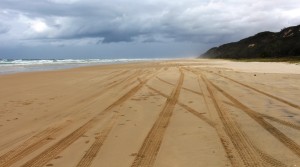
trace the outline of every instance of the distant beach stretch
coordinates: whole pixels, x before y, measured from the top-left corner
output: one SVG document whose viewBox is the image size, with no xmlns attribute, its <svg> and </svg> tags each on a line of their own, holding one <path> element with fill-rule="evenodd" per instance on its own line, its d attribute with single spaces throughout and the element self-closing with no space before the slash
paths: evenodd
<svg viewBox="0 0 300 167">
<path fill-rule="evenodd" d="M 145 58 L 143 59 L 0 59 L 0 75 L 3 74 L 15 73 L 22 72 L 41 71 L 45 71 L 63 69 L 72 68 L 76 67 L 87 66 L 103 64 L 114 64 L 130 62 L 154 61 L 159 60 L 169 60 L 167 59 L 160 58 L 154 59 L 156 58 L 150 59 Z"/>
<path fill-rule="evenodd" d="M 86 167 L 90 166 L 129 167 L 169 167 L 180 166 L 184 167 L 201 166 L 215 167 L 290 166 L 300 166 L 300 103 L 299 99 L 300 91 L 300 65 L 284 63 L 253 63 L 203 59 L 187 59 L 185 60 L 159 61 L 149 61 L 90 66 L 64 70 L 9 74 L 0 76 L 0 167 L 15 166 L 51 166 L 60 167 L 71 166 Z"/>
</svg>

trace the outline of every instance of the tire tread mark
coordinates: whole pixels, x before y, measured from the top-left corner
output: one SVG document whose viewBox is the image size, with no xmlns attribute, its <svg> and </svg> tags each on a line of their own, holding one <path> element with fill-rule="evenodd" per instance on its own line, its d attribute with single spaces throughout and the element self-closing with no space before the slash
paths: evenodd
<svg viewBox="0 0 300 167">
<path fill-rule="evenodd" d="M 172 83 L 162 79 L 163 78 L 161 78 L 157 76 L 156 77 L 158 80 L 163 82 L 169 85 L 173 86 L 176 85 Z"/>
<path fill-rule="evenodd" d="M 261 159 L 264 163 L 262 165 L 278 167 L 283 167 L 288 166 L 278 160 L 275 159 L 269 155 L 263 152 L 254 145 L 251 142 L 247 137 L 241 129 L 240 131 L 244 134 L 242 134 L 245 138 L 246 136 L 247 141 L 252 147 L 253 151 L 256 151 L 257 155 L 258 153 Z M 228 150 L 227 146 L 229 142 L 230 141 L 226 141 L 226 136 L 229 136 L 227 135 L 225 136 L 221 134 L 223 128 L 221 129 L 219 128 L 218 130 L 218 126 L 215 126 L 221 141 L 228 155 L 229 156 L 233 156 L 230 150 Z M 188 69 L 184 68 L 187 70 L 192 72 L 204 81 L 204 83 L 207 87 L 207 89 L 209 89 L 208 85 L 205 81 L 203 75 L 202 77 L 202 73 L 193 71 L 193 70 Z M 233 166 L 238 166 L 236 167 L 242 166 L 237 163 L 239 162 L 234 162 L 235 159 L 230 159 Z M 225 102 L 226 104 L 236 107 L 238 107 L 234 104 L 233 104 Z M 200 80 L 198 80 L 198 81 L 201 88 Z M 206 79 L 206 76 L 205 78 L 208 82 L 209 80 Z M 203 91 L 202 87 L 201 90 Z M 236 128 L 240 129 L 239 127 Z M 203 96 L 204 98 L 206 97 L 204 96 Z"/>
<path fill-rule="evenodd" d="M 104 85 L 102 85 L 102 90 L 97 93 L 94 94 L 84 99 L 77 103 L 83 103 L 90 100 L 94 99 L 98 97 L 105 92 L 109 91 L 110 90 L 116 86 L 127 81 L 132 79 L 138 76 L 141 71 L 138 71 L 134 73 L 123 79 L 119 80 L 115 82 L 116 81 L 113 81 Z"/>
<path fill-rule="evenodd" d="M 127 81 L 132 79 L 133 78 L 134 78 L 141 73 L 141 70 L 135 72 L 134 73 L 129 75 L 130 76 L 125 76 L 125 77 L 117 81 L 112 81 L 106 84 L 101 86 L 102 87 L 106 87 L 106 85 L 108 89 L 114 87 L 115 84 L 118 83 Z"/>
<path fill-rule="evenodd" d="M 180 69 L 180 76 L 178 81 L 174 89 L 171 94 L 171 98 L 166 100 L 165 106 L 159 115 L 158 119 L 155 122 L 144 141 L 138 153 L 131 166 L 134 167 L 146 166 L 149 167 L 153 166 L 163 138 L 165 132 L 169 123 L 171 117 L 179 96 L 181 88 L 183 84 L 184 76 L 183 72 Z"/>
<path fill-rule="evenodd" d="M 215 129 L 226 154 L 226 155 L 230 162 L 232 166 L 233 167 L 240 167 L 244 166 L 244 164 L 240 157 L 240 156 L 235 148 L 234 144 L 224 129 L 223 125 L 222 127 L 222 122 L 218 116 L 216 119 L 215 117 Z M 212 112 L 209 106 L 207 105 L 210 103 L 208 99 L 207 98 L 211 99 L 212 101 L 212 98 L 209 92 L 205 93 L 204 89 L 208 91 L 207 87 L 205 83 L 206 82 L 201 83 L 200 80 L 202 80 L 201 75 L 199 75 L 190 69 L 184 68 L 185 70 L 193 72 L 194 74 L 198 76 L 198 80 L 199 86 L 203 94 L 203 98 L 207 109 L 210 113 L 210 118 L 213 119 L 213 117 L 211 113 Z M 216 108 L 216 106 L 213 107 Z M 218 122 L 221 121 L 221 123 Z M 202 87 L 205 86 L 206 86 L 206 87 Z"/>
<path fill-rule="evenodd" d="M 215 123 L 206 117 L 201 113 L 200 113 L 197 111 L 188 106 L 183 103 L 179 101 L 178 100 L 177 104 L 191 113 L 195 116 L 201 119 L 208 124 L 213 127 L 215 126 Z M 171 97 L 154 88 L 148 85 L 146 85 L 149 89 L 153 91 L 166 98 L 171 98 Z"/>
<path fill-rule="evenodd" d="M 286 126 L 287 126 L 296 130 L 300 130 L 300 126 L 291 122 L 286 121 L 281 119 L 275 118 L 275 117 L 260 113 L 257 113 L 257 115 L 266 119 L 269 119 L 270 120 Z M 242 108 L 236 105 L 232 104 L 233 103 L 223 102 L 233 107 L 235 107 L 241 109 L 242 109 Z"/>
<path fill-rule="evenodd" d="M 89 167 L 92 163 L 93 160 L 96 156 L 103 144 L 105 140 L 114 126 L 116 122 L 118 116 L 116 115 L 114 115 L 112 119 L 110 121 L 104 128 L 99 135 L 96 136 L 95 139 L 94 143 L 92 144 L 83 157 L 77 165 L 77 167 Z"/>
<path fill-rule="evenodd" d="M 256 150 L 260 155 L 263 161 L 269 165 L 270 165 L 274 167 L 288 167 L 287 165 L 276 159 L 265 153 L 260 150 L 261 149 L 256 148 Z"/>
<path fill-rule="evenodd" d="M 286 100 L 273 95 L 258 89 L 253 87 L 240 82 L 226 76 L 221 75 L 216 73 L 214 73 L 214 74 L 222 77 L 232 81 L 243 86 L 253 90 L 267 96 L 277 100 L 290 106 L 295 108 L 300 109 L 300 106 L 291 102 L 290 102 Z"/>
<path fill-rule="evenodd" d="M 41 147 L 46 144 L 50 142 L 52 138 L 58 135 L 64 128 L 68 127 L 71 123 L 68 121 L 56 127 L 48 128 L 28 139 L 22 144 L 15 148 L 2 155 L 0 158 L 0 167 L 5 166 L 10 166 L 19 160 L 23 158 Z"/>
<path fill-rule="evenodd" d="M 104 77 L 99 81 L 92 84 L 93 85 L 98 85 L 100 83 L 105 85 L 100 85 L 103 86 L 108 84 L 106 82 L 110 81 L 110 80 L 115 78 L 116 77 L 121 76 L 119 75 L 123 75 L 129 72 L 128 70 L 124 71 L 115 71 L 104 75 L 108 75 Z M 98 78 L 99 74 L 96 75 L 91 79 Z M 82 81 L 80 81 L 76 84 L 79 84 L 83 82 L 86 82 L 86 80 Z M 118 74 L 112 75 L 117 72 L 118 72 Z M 88 87 L 90 87 L 89 85 Z"/>
<path fill-rule="evenodd" d="M 116 82 L 115 82 L 110 86 L 106 88 L 105 86 L 105 88 L 101 88 L 101 91 L 100 91 L 96 93 L 91 95 L 92 96 L 87 97 L 84 99 L 77 102 L 75 108 L 77 108 L 76 106 L 79 104 L 84 103 L 82 102 L 90 100 L 90 102 L 85 104 L 84 106 L 87 106 L 94 103 L 97 98 L 103 94 L 111 90 L 117 86 L 120 85 L 126 81 L 132 80 L 140 75 L 137 74 L 142 72 L 140 71 L 138 71 L 130 75 L 124 79 L 119 80 Z M 127 83 L 124 85 L 123 85 L 122 89 L 124 89 L 128 87 L 129 86 L 131 86 Z M 72 112 L 72 115 L 78 113 L 76 112 Z M 69 106 L 73 108 L 75 107 L 73 106 Z M 77 109 L 77 111 L 81 111 L 79 110 Z M 69 113 L 68 115 L 70 115 Z"/>
<path fill-rule="evenodd" d="M 286 121 L 281 119 L 275 118 L 275 117 L 260 113 L 257 113 L 257 115 L 259 115 L 261 117 L 265 118 L 283 125 L 287 126 L 296 130 L 300 130 L 300 126 L 291 122 Z M 240 107 L 231 103 L 224 101 L 224 103 L 233 107 L 241 109 Z"/>
<path fill-rule="evenodd" d="M 249 116 L 259 124 L 266 130 L 271 134 L 283 144 L 292 151 L 299 157 L 300 157 L 300 146 L 294 141 L 288 137 L 283 133 L 271 124 L 263 119 L 260 115 L 260 114 L 255 111 L 254 111 L 246 106 L 223 90 L 211 82 L 212 86 L 213 86 L 217 89 L 225 96 L 238 106 Z"/>
<path fill-rule="evenodd" d="M 203 94 L 199 92 L 188 88 L 182 87 L 182 89 L 193 93 L 196 94 L 201 95 L 199 96 L 203 96 Z M 157 76 L 156 78 L 161 81 L 167 84 L 174 86 L 175 84 L 169 82 L 164 80 L 161 78 Z"/>
<path fill-rule="evenodd" d="M 300 130 L 300 126 L 290 122 L 283 120 L 270 116 L 266 115 L 262 115 L 262 117 L 263 117 L 270 120 L 281 124 L 297 130 Z"/>
<path fill-rule="evenodd" d="M 69 146 L 85 133 L 98 122 L 102 120 L 110 111 L 113 108 L 121 104 L 127 100 L 139 90 L 151 77 L 149 77 L 130 90 L 121 97 L 116 101 L 109 106 L 103 111 L 90 120 L 80 127 L 47 149 L 35 157 L 24 164 L 23 167 L 39 166 L 43 166 L 44 165 L 51 160 L 58 154 Z"/>
<path fill-rule="evenodd" d="M 67 127 L 67 123 L 70 121 L 67 121 L 57 127 L 52 127 L 48 128 L 28 139 L 20 145 L 4 154 L 0 156 L 0 167 L 3 166 L 9 166 L 28 155 L 51 141 L 51 140 L 48 139 L 52 136 L 55 136 L 59 134 L 59 132 Z M 85 101 L 93 99 L 101 94 L 110 90 L 116 86 L 126 81 L 131 80 L 136 77 L 138 77 L 139 73 L 141 73 L 141 71 L 139 71 L 122 80 L 114 83 L 102 91 L 91 96 L 84 100 Z M 128 86 L 128 83 L 127 85 L 124 86 Z"/>
<path fill-rule="evenodd" d="M 191 113 L 195 116 L 199 118 L 205 122 L 209 125 L 213 127 L 215 126 L 215 123 L 206 117 L 201 113 L 200 113 L 188 106 L 180 102 L 178 104 L 185 109 Z"/>
<path fill-rule="evenodd" d="M 102 131 L 96 138 L 96 139 L 89 149 L 88 149 L 86 153 L 77 165 L 79 167 L 87 167 L 91 165 L 93 160 L 94 159 L 101 148 L 103 144 L 110 132 L 114 126 L 118 117 L 119 117 L 118 115 L 114 115 L 112 119 L 111 119 L 109 124 L 106 125 Z M 142 84 L 145 84 L 144 81 L 139 78 L 138 77 L 138 81 Z M 132 85 L 132 83 L 129 83 L 129 85 Z"/>
<path fill-rule="evenodd" d="M 53 145 L 51 146 L 40 154 L 27 162 L 23 165 L 21 166 L 25 167 L 38 166 L 42 166 L 46 164 L 49 161 L 56 157 L 56 155 L 65 149 L 74 142 L 80 137 L 97 122 L 101 120 L 101 118 L 92 118 L 94 119 L 90 120 L 67 136 Z"/>
<path fill-rule="evenodd" d="M 265 166 L 260 156 L 256 151 L 254 147 L 247 137 L 245 133 L 240 129 L 235 120 L 228 115 L 228 113 L 225 108 L 219 101 L 217 98 L 216 94 L 212 88 L 211 87 L 206 78 L 202 74 L 201 76 L 202 78 L 207 87 L 208 90 L 211 96 L 219 116 L 224 126 L 224 129 L 231 140 L 244 163 L 245 166 Z"/>
<path fill-rule="evenodd" d="M 125 71 L 119 73 L 115 75 L 113 75 L 106 79 L 106 80 L 110 80 L 117 77 L 125 74 L 129 72 L 129 70 L 125 70 Z"/>
</svg>

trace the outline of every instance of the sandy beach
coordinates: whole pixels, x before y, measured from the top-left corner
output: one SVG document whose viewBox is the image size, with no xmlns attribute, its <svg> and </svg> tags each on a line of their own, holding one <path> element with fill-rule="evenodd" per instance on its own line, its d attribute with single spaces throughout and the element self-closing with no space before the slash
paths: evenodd
<svg viewBox="0 0 300 167">
<path fill-rule="evenodd" d="M 295 167 L 300 165 L 300 65 L 281 63 L 257 63 L 235 62 L 220 60 L 190 60 L 183 60 L 131 63 L 126 64 L 94 66 L 55 71 L 22 73 L 6 75 L 0 75 L 0 167 L 37 167 L 41 166 L 68 167 L 153 167 L 250 167 L 254 166 Z"/>
</svg>

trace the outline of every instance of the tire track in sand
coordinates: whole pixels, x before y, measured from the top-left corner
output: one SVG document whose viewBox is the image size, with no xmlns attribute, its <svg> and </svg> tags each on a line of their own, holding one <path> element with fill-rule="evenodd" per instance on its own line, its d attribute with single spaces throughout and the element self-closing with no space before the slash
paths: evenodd
<svg viewBox="0 0 300 167">
<path fill-rule="evenodd" d="M 214 124 L 214 127 L 222 145 L 226 154 L 226 156 L 230 162 L 232 167 L 240 167 L 244 166 L 244 164 L 235 148 L 234 144 L 233 143 L 224 129 L 224 125 L 223 127 L 222 122 L 219 117 L 220 116 L 215 115 L 216 110 L 216 106 L 215 105 L 212 101 L 212 98 L 209 92 L 205 83 L 205 82 L 202 83 L 201 81 L 203 81 L 199 74 L 197 73 L 196 73 L 192 70 L 187 68 L 183 68 L 186 70 L 192 72 L 196 75 L 198 76 L 198 83 L 202 93 L 203 93 L 203 97 L 205 105 L 209 114 L 210 118 Z"/>
<path fill-rule="evenodd" d="M 101 91 L 98 92 L 93 94 L 90 96 L 80 100 L 75 104 L 85 103 L 83 102 L 89 101 L 98 97 L 102 94 L 104 94 L 104 92 L 106 92 L 114 88 L 118 85 L 125 82 L 133 79 L 137 77 L 142 72 L 140 71 L 136 71 L 136 72 L 128 76 L 117 81 L 113 81 L 105 84 L 100 87 L 102 87 Z"/>
<path fill-rule="evenodd" d="M 207 87 L 208 91 L 210 94 L 220 119 L 221 119 L 225 131 L 230 139 L 243 162 L 245 166 L 261 166 L 261 167 L 265 166 L 265 164 L 259 153 L 257 152 L 255 148 L 247 137 L 245 133 L 241 130 L 234 119 L 230 117 L 225 107 L 221 104 L 219 99 L 217 99 L 216 93 L 212 88 L 207 79 L 205 76 L 201 75 L 202 80 L 203 80 Z"/>
<path fill-rule="evenodd" d="M 126 93 L 124 95 L 109 106 L 103 111 L 90 120 L 74 131 L 70 134 L 65 137 L 38 155 L 21 166 L 23 167 L 42 166 L 57 156 L 57 155 L 68 147 L 91 128 L 105 117 L 111 110 L 113 108 L 121 104 L 133 96 L 136 92 L 142 88 L 151 77 L 150 77 L 141 82 Z"/>
<path fill-rule="evenodd" d="M 103 82 L 107 82 L 114 78 L 125 74 L 129 72 L 129 70 L 125 70 L 127 71 L 114 71 L 107 74 L 103 74 L 106 76 L 104 77 L 99 81 L 92 84 L 93 85 L 98 85 L 99 83 L 102 84 Z M 87 82 L 87 80 L 91 80 L 90 81 L 94 79 L 99 77 L 99 74 L 98 74 L 94 76 L 89 79 L 85 80 L 82 80 L 74 84 L 75 85 L 79 85 L 85 82 Z M 90 87 L 90 86 L 91 85 L 87 86 Z M 116 73 L 118 74 L 115 74 Z"/>
<path fill-rule="evenodd" d="M 180 69 L 180 76 L 175 88 L 174 89 L 171 94 L 171 98 L 167 98 L 165 105 L 158 118 L 155 122 L 144 141 L 140 149 L 131 166 L 134 167 L 146 166 L 149 167 L 153 166 L 155 160 L 163 139 L 163 137 L 168 125 L 174 109 L 177 102 L 184 79 L 184 75 L 182 71 Z"/>
<path fill-rule="evenodd" d="M 286 121 L 281 119 L 275 118 L 275 117 L 260 113 L 257 113 L 259 116 L 272 121 L 279 123 L 279 124 L 287 126 L 296 130 L 300 130 L 300 126 L 291 122 Z M 233 107 L 241 109 L 239 106 L 233 104 L 228 102 L 223 102 Z"/>
<path fill-rule="evenodd" d="M 26 89 L 21 91 L 18 91 L 19 94 L 23 94 L 25 92 L 31 92 L 33 90 L 39 88 L 37 89 L 41 89 L 45 88 L 45 85 L 43 85 L 38 87 Z M 86 82 L 86 80 L 89 80 L 94 78 L 97 77 L 98 74 L 90 78 L 88 78 L 85 80 L 76 82 L 76 83 L 73 84 L 76 85 L 77 85 L 81 83 Z M 109 78 L 106 78 L 106 77 L 100 81 L 108 81 L 113 78 L 113 76 L 109 76 Z M 3 97 L 7 98 L 12 96 L 14 95 L 3 95 L 2 93 L 2 96 L 0 98 Z M 112 72 L 107 75 L 113 75 L 116 71 Z M 130 71 L 125 72 L 127 73 L 128 72 Z M 124 74 L 125 74 L 125 73 L 121 72 Z"/>
<path fill-rule="evenodd" d="M 56 137 L 74 121 L 67 121 L 62 123 L 62 124 L 55 127 L 50 127 L 31 137 L 24 142 L 13 149 L 4 154 L 0 156 L 0 167 L 5 166 L 9 166 L 24 158 L 25 157 L 38 149 L 52 141 L 52 139 Z M 112 84 L 105 88 L 100 92 L 93 95 L 89 97 L 84 101 L 92 100 L 104 93 L 112 89 L 116 86 L 126 81 L 132 80 L 133 79 L 137 77 L 141 72 L 142 71 L 137 71 L 124 79 L 117 82 L 112 83 Z M 127 83 L 126 86 L 130 86 Z M 78 103 L 76 105 L 80 104 L 82 103 Z M 74 112 L 71 113 L 74 114 Z"/>
<path fill-rule="evenodd" d="M 94 142 L 87 151 L 83 157 L 77 165 L 77 167 L 89 167 L 92 163 L 93 160 L 96 156 L 103 144 L 105 140 L 114 126 L 116 122 L 118 115 L 115 114 L 108 124 L 106 126 L 101 132 L 100 134 L 95 137 L 95 141 Z"/>
<path fill-rule="evenodd" d="M 283 133 L 271 124 L 263 119 L 263 118 L 260 114 L 255 111 L 254 111 L 246 106 L 229 94 L 219 87 L 214 84 L 210 81 L 207 81 L 214 87 L 218 90 L 225 96 L 229 99 L 237 106 L 249 116 L 259 124 L 266 130 L 271 134 L 283 144 L 292 151 L 299 157 L 300 157 L 300 145 L 288 137 Z"/>
<path fill-rule="evenodd" d="M 262 94 L 277 100 L 290 106 L 300 110 L 300 106 L 296 104 L 293 103 L 281 98 L 268 93 L 253 87 L 243 83 L 235 80 L 226 76 L 220 75 L 222 74 L 212 73 L 219 76 L 220 76 L 229 80 L 236 83 L 241 85 L 245 87 L 255 91 Z"/>
<path fill-rule="evenodd" d="M 104 127 L 100 134 L 97 136 L 95 141 L 94 142 L 87 151 L 86 153 L 77 165 L 79 167 L 87 167 L 91 165 L 93 160 L 94 159 L 101 148 L 104 142 L 108 136 L 108 135 L 114 126 L 119 116 L 115 114 L 108 124 Z M 147 83 L 139 78 L 138 77 L 138 81 L 144 85 L 145 83 Z"/>
<path fill-rule="evenodd" d="M 247 159 L 250 157 L 248 156 L 243 156 L 243 152 L 246 150 L 241 150 L 240 148 L 248 150 L 251 154 L 256 156 L 257 160 L 261 161 L 258 165 L 252 164 L 250 166 L 254 165 L 255 166 L 270 166 L 281 167 L 288 166 L 283 163 L 267 154 L 263 152 L 254 145 L 252 143 L 247 137 L 247 136 L 239 127 L 235 120 L 230 117 L 227 113 L 228 113 L 226 108 L 222 105 L 220 100 L 215 98 L 217 97 L 216 96 L 212 89 L 208 83 L 208 82 L 211 83 L 203 74 L 198 71 L 197 72 L 193 70 L 187 69 L 185 69 L 192 72 L 199 77 L 200 77 L 206 86 L 207 89 L 211 95 L 213 102 L 221 120 L 225 128 L 222 127 L 220 128 L 217 123 L 215 127 L 218 134 L 226 152 L 230 158 L 230 159 L 232 166 L 236 166 L 237 167 L 241 166 L 237 160 L 238 157 L 232 151 L 233 147 L 237 151 L 244 163 L 244 165 L 248 166 L 250 164 L 247 161 L 251 162 L 251 159 Z M 246 146 L 248 147 L 237 147 L 239 143 L 237 142 L 242 142 L 241 144 Z M 241 139 L 237 140 L 236 141 L 236 136 L 240 136 L 238 137 Z M 221 133 L 225 130 L 226 134 Z M 237 135 L 233 137 L 232 133 L 235 135 Z M 233 146 L 232 148 L 231 144 L 232 142 Z"/>
<path fill-rule="evenodd" d="M 129 70 L 124 70 L 126 71 L 123 71 L 115 75 L 109 75 L 111 76 L 105 79 L 106 80 L 110 80 L 123 75 L 129 72 Z"/>
<path fill-rule="evenodd" d="M 177 104 L 186 110 L 191 113 L 195 116 L 199 118 L 208 124 L 213 127 L 215 126 L 215 123 L 206 117 L 201 113 L 200 113 L 197 111 L 193 109 L 187 105 L 186 105 L 183 103 L 179 101 L 177 101 Z M 151 90 L 166 98 L 171 98 L 171 97 L 152 87 L 148 85 L 145 86 L 147 87 Z"/>
<path fill-rule="evenodd" d="M 68 121 L 56 127 L 54 127 L 48 128 L 28 139 L 20 145 L 4 154 L 0 157 L 0 167 L 10 166 L 16 162 L 40 148 L 51 141 L 56 136 L 64 129 L 68 127 L 71 123 L 72 122 Z"/>
<path fill-rule="evenodd" d="M 201 95 L 199 96 L 203 96 L 203 94 L 194 90 L 188 88 L 182 87 L 182 89 L 193 93 L 196 94 Z M 164 80 L 161 78 L 157 76 L 156 77 L 157 79 L 169 85 L 175 86 L 175 84 L 169 82 Z"/>
<path fill-rule="evenodd" d="M 259 117 L 263 117 L 270 120 L 278 123 L 289 127 L 297 130 L 300 130 L 300 126 L 296 124 L 283 120 L 270 116 L 264 114 L 258 113 L 256 114 L 261 116 Z M 211 72 L 214 74 L 230 80 L 248 88 L 253 89 L 255 89 L 255 91 L 259 91 L 259 93 L 261 93 L 265 95 L 268 94 L 269 93 L 264 94 L 265 92 L 264 93 L 260 92 L 261 91 L 257 89 L 249 86 L 240 82 L 234 80 L 230 78 L 217 73 L 215 73 Z M 232 105 L 231 106 L 240 108 L 239 106 L 235 105 L 234 105 L 227 103 L 228 105 Z M 267 95 L 268 97 L 273 96 L 270 98 L 273 98 L 275 97 L 276 101 L 278 97 L 276 97 L 272 95 L 269 96 Z M 282 100 L 281 102 L 285 103 L 283 99 L 282 98 L 283 102 Z"/>
<path fill-rule="evenodd" d="M 262 114 L 262 118 L 263 117 L 270 120 L 278 123 L 289 127 L 297 130 L 300 130 L 300 126 L 290 122 L 283 120 L 270 116 Z"/>
</svg>

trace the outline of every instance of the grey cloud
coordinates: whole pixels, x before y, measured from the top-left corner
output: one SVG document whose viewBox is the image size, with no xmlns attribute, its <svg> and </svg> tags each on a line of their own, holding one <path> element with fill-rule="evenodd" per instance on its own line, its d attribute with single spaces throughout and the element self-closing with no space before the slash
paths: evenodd
<svg viewBox="0 0 300 167">
<path fill-rule="evenodd" d="M 285 0 L 265 0 L 254 2 L 247 0 L 175 0 L 171 1 L 167 0 L 146 0 L 142 1 L 130 0 L 113 0 L 109 1 L 99 0 L 28 0 L 24 1 L 18 0 L 1 0 L 0 5 L 0 22 L 5 22 L 9 29 L 0 25 L 0 43 L 7 43 L 5 41 L 10 40 L 12 45 L 16 45 L 20 44 L 25 45 L 51 45 L 64 46 L 73 45 L 76 43 L 89 45 L 92 43 L 97 46 L 103 45 L 110 46 L 114 43 L 150 43 L 174 43 L 187 42 L 199 45 L 200 48 L 213 46 L 219 44 L 238 40 L 261 31 L 278 31 L 284 27 L 300 23 L 300 2 L 297 0 L 290 0 L 288 4 Z"/>
<path fill-rule="evenodd" d="M 4 34 L 8 32 L 9 31 L 9 27 L 4 25 L 0 23 L 0 34 Z"/>
<path fill-rule="evenodd" d="M 18 11 L 25 15 L 32 17 L 54 17 L 58 16 L 69 17 L 94 16 L 92 15 L 97 16 L 105 14 L 111 14 L 110 12 L 105 10 L 105 8 L 101 8 L 100 7 L 101 11 L 97 5 L 91 4 L 80 3 L 74 4 L 62 4 L 54 3 L 50 1 L 40 0 L 42 1 L 28 0 L 26 2 L 22 1 L 14 0 L 4 0 L 2 1 L 1 2 L 1 8 L 4 9 L 8 9 Z"/>
</svg>

